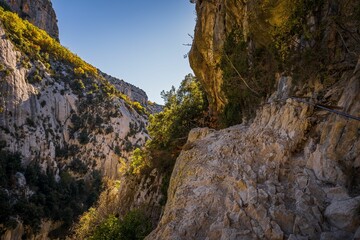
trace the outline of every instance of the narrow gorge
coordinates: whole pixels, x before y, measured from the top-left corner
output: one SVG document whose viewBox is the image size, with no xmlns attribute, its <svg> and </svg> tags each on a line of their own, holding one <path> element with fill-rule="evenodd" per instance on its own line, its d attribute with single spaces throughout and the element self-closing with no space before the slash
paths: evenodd
<svg viewBox="0 0 360 240">
<path fill-rule="evenodd" d="M 2 240 L 32 239 L 107 239 L 188 240 L 284 239 L 293 240 L 318 239 L 326 240 L 360 239 L 360 3 L 355 0 L 294 0 L 194 0 L 187 4 L 195 4 L 197 18 L 189 60 L 196 77 L 188 74 L 178 90 L 173 89 L 163 93 L 164 107 L 149 101 L 146 93 L 141 89 L 101 71 L 60 45 L 56 15 L 49 0 L 23 1 L 0 1 L 0 235 Z"/>
</svg>

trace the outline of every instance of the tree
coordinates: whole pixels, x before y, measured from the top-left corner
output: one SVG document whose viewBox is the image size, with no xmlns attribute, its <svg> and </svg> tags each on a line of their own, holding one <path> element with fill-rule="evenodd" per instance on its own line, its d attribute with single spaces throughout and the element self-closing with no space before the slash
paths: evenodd
<svg viewBox="0 0 360 240">
<path fill-rule="evenodd" d="M 208 102 L 206 98 L 204 90 L 197 79 L 191 74 L 187 74 L 177 90 L 173 87 L 168 91 L 163 91 L 161 94 L 165 103 L 164 110 L 161 112 L 150 116 L 148 130 L 152 140 L 149 141 L 146 145 L 147 156 L 150 160 L 152 167 L 157 167 L 160 171 L 171 172 L 174 163 L 176 158 L 180 152 L 181 148 L 185 143 L 189 132 L 192 128 L 207 126 L 207 118 Z"/>
</svg>

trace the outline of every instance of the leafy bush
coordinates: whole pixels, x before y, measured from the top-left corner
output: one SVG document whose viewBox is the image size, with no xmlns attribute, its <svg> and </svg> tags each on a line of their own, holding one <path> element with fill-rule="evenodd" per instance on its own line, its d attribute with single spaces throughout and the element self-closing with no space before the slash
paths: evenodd
<svg viewBox="0 0 360 240">
<path fill-rule="evenodd" d="M 130 165 L 130 172 L 133 174 L 140 174 L 146 168 L 150 167 L 150 163 L 149 163 L 147 155 L 145 151 L 140 149 L 141 148 L 136 148 L 132 153 L 132 155 L 130 159 L 131 160 Z"/>
<path fill-rule="evenodd" d="M 296 81 L 301 82 L 316 74 L 321 74 L 325 54 L 321 46 L 310 46 L 315 42 L 321 43 L 319 39 L 321 30 L 315 31 L 308 24 L 308 18 L 321 8 L 323 1 L 305 0 L 275 0 L 271 1 L 263 1 L 253 5 L 249 17 L 249 27 L 246 40 L 243 34 L 243 27 L 233 26 L 233 31 L 228 35 L 224 45 L 221 67 L 223 74 L 222 90 L 227 100 L 220 118 L 220 127 L 226 127 L 240 123 L 244 119 L 249 119 L 253 117 L 258 106 L 274 89 L 276 73 L 282 73 L 291 74 Z"/>
<path fill-rule="evenodd" d="M 7 76 L 9 76 L 13 71 L 13 70 L 9 68 L 2 64 L 0 64 L 0 74 L 6 77 Z"/>
<path fill-rule="evenodd" d="M 81 79 L 77 79 L 73 81 L 70 85 L 71 89 L 75 91 L 75 92 L 79 92 L 83 90 L 84 88 L 85 90 L 85 86 L 82 80 Z"/>
<path fill-rule="evenodd" d="M 147 114 L 146 110 L 140 103 L 135 101 L 136 102 L 132 102 L 132 106 L 138 113 L 143 114 Z"/>
<path fill-rule="evenodd" d="M 93 233 L 89 238 L 91 240 L 110 240 L 114 239 L 125 240 L 141 240 L 145 238 L 149 234 L 152 229 L 152 226 L 150 220 L 142 211 L 137 209 L 138 210 L 133 210 L 126 214 L 122 220 L 119 219 L 111 214 L 105 221 L 103 221 L 100 225 L 96 227 Z"/>
<path fill-rule="evenodd" d="M 72 171 L 82 174 L 86 174 L 88 170 L 89 170 L 87 165 L 84 162 L 77 158 L 76 158 L 71 162 L 70 166 L 69 166 Z"/>
<path fill-rule="evenodd" d="M 133 152 L 132 163 L 132 173 L 149 172 L 151 168 L 156 168 L 162 172 L 170 175 L 176 158 L 181 150 L 181 146 L 185 144 L 189 131 L 193 128 L 206 126 L 208 122 L 206 117 L 206 113 L 208 108 L 208 103 L 204 91 L 196 78 L 189 73 L 181 83 L 178 91 L 174 87 L 169 91 L 161 93 L 165 103 L 163 111 L 159 113 L 150 116 L 148 130 L 152 140 L 148 141 L 144 149 L 137 149 Z"/>
<path fill-rule="evenodd" d="M 19 153 L 11 153 L 5 150 L 1 150 L 0 153 L 0 182 L 0 187 L 6 188 L 10 187 L 12 180 L 13 177 L 16 172 L 23 171 L 23 169 L 21 165 L 21 157 Z"/>
</svg>

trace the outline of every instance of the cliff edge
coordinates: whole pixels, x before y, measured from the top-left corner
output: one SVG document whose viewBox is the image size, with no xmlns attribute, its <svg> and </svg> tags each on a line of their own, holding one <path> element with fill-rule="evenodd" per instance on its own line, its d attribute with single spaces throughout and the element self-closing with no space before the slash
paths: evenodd
<svg viewBox="0 0 360 240">
<path fill-rule="evenodd" d="M 305 239 L 360 239 L 360 120 L 360 91 L 359 4 L 355 1 L 318 1 L 296 0 L 266 1 L 196 0 L 197 22 L 190 60 L 192 68 L 208 93 L 212 112 L 217 122 L 230 127 L 220 130 L 206 128 L 194 129 L 190 132 L 188 140 L 176 162 L 171 178 L 166 208 L 158 226 L 146 239 L 286 239 L 290 240 Z M 353 115 L 354 119 L 342 116 L 337 112 Z"/>
<path fill-rule="evenodd" d="M 50 0 L 1 0 L 0 2 L 4 3 L 9 6 L 12 11 L 16 13 L 22 18 L 30 22 L 41 29 L 46 31 L 49 35 L 59 41 L 59 32 L 56 15 Z"/>
<path fill-rule="evenodd" d="M 360 170 L 360 121 L 351 120 L 292 99 L 282 102 L 275 101 L 276 97 L 283 96 L 283 92 L 279 91 L 274 94 L 274 98 L 259 109 L 253 123 L 238 125 L 219 131 L 208 129 L 194 129 L 189 135 L 188 143 L 177 160 L 171 179 L 165 211 L 157 228 L 145 239 L 292 239 L 358 239 L 360 235 Z M 326 97 L 337 98 L 337 105 L 351 114 L 358 115 L 360 111 L 360 61 L 356 68 L 345 73 L 336 87 L 329 90 Z"/>
</svg>

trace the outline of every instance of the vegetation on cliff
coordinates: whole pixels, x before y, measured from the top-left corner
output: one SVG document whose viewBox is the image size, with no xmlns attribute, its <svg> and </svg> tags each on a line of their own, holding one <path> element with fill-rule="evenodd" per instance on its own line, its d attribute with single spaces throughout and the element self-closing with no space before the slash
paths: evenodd
<svg viewBox="0 0 360 240">
<path fill-rule="evenodd" d="M 164 100 L 165 104 L 163 111 L 159 113 L 150 116 L 148 128 L 151 139 L 146 144 L 145 148 L 141 150 L 139 149 L 134 151 L 132 166 L 132 172 L 137 173 L 148 171 L 153 168 L 157 168 L 161 172 L 166 172 L 171 173 L 174 164 L 177 157 L 186 141 L 189 131 L 193 128 L 206 126 L 207 122 L 206 117 L 206 113 L 208 106 L 204 91 L 196 78 L 189 73 L 181 83 L 177 91 L 174 86 L 168 91 L 163 91 L 161 94 Z"/>
<path fill-rule="evenodd" d="M 12 233 L 22 225 L 25 238 L 32 238 L 46 227 L 50 228 L 49 238 L 65 237 L 74 222 L 96 202 L 102 188 L 103 173 L 107 171 L 104 166 L 105 159 L 113 159 L 104 155 L 103 147 L 111 153 L 116 146 L 118 154 L 125 153 L 125 145 L 132 148 L 136 141 L 121 138 L 117 132 L 121 124 L 130 122 L 137 126 L 132 132 L 134 136 L 138 134 L 136 144 L 141 145 L 147 135 L 144 127 L 147 117 L 145 108 L 137 102 L 131 102 L 128 97 L 121 93 L 95 68 L 62 46 L 45 32 L 18 17 L 15 13 L 7 11 L 0 7 L 1 53 L 7 52 L 0 64 L 0 200 L 0 235 Z M 21 95 L 25 95 L 31 99 L 31 110 L 25 102 Z M 100 135 L 105 137 L 101 143 L 95 138 Z M 13 153 L 14 149 L 22 153 Z M 127 115 L 123 119 L 124 111 Z M 111 142 L 108 146 L 105 141 Z M 111 120 L 116 119 L 116 124 Z"/>
<path fill-rule="evenodd" d="M 356 27 L 359 23 L 359 4 L 354 1 L 348 1 L 344 3 L 338 1 L 288 0 L 273 0 L 261 1 L 219 1 L 215 4 L 207 1 L 195 1 L 198 15 L 198 19 L 192 49 L 190 53 L 190 61 L 195 73 L 206 91 L 209 99 L 211 113 L 215 120 L 215 127 L 225 127 L 240 123 L 245 119 L 251 119 L 259 105 L 273 92 L 276 80 L 283 76 L 291 76 L 295 84 L 300 88 L 313 79 L 319 79 L 325 88 L 331 86 L 338 77 L 333 69 L 335 65 L 351 65 L 357 60 L 356 45 L 359 41 L 359 35 Z"/>
<path fill-rule="evenodd" d="M 53 38 L 48 35 L 45 31 L 40 29 L 27 21 L 22 19 L 17 14 L 7 11 L 0 7 L 0 19 L 8 35 L 7 37 L 29 58 L 41 61 L 48 64 L 50 56 L 54 60 L 63 61 L 72 65 L 74 69 L 75 74 L 81 75 L 86 73 L 93 76 L 97 76 L 97 69 L 84 61 L 79 57 L 63 46 Z M 47 68 L 51 68 L 49 64 Z"/>
<path fill-rule="evenodd" d="M 63 46 L 55 39 L 49 36 L 45 31 L 40 29 L 27 21 L 22 19 L 15 13 L 7 11 L 0 7 L 0 20 L 6 31 L 7 38 L 24 54 L 20 61 L 22 66 L 29 68 L 35 65 L 35 69 L 30 71 L 28 78 L 29 83 L 35 84 L 41 82 L 44 76 L 44 72 L 36 61 L 40 61 L 45 67 L 45 71 L 62 81 L 68 80 L 72 78 L 69 83 L 74 92 L 81 93 L 85 92 L 90 95 L 95 94 L 109 98 L 118 97 L 124 99 L 128 105 L 141 114 L 148 114 L 144 107 L 137 102 L 130 101 L 128 97 L 120 92 L 101 75 L 95 67 L 87 63 L 78 56 Z M 66 69 L 66 76 L 60 75 L 59 62 L 71 68 Z"/>
<path fill-rule="evenodd" d="M 253 117 L 257 108 L 261 102 L 273 92 L 275 84 L 276 73 L 292 74 L 298 77 L 297 81 L 303 81 L 308 77 L 315 74 L 311 70 L 319 72 L 323 70 L 322 64 L 325 57 L 323 52 L 319 45 L 315 46 L 314 43 L 319 37 L 321 31 L 314 30 L 314 26 L 308 23 L 309 17 L 315 15 L 320 10 L 323 3 L 322 1 L 302 0 L 294 1 L 266 1 L 251 5 L 250 9 L 248 30 L 238 26 L 233 26 L 225 41 L 221 63 L 221 69 L 223 73 L 223 79 L 222 90 L 226 96 L 227 102 L 223 110 L 220 121 L 223 126 L 230 126 L 236 124 L 241 123 L 244 118 L 248 119 Z M 307 66 L 310 62 L 318 64 L 304 72 L 304 66 Z M 243 35 L 245 31 L 247 38 Z"/>
<path fill-rule="evenodd" d="M 44 219 L 63 222 L 62 227 L 49 234 L 53 237 L 65 236 L 67 233 L 66 229 L 70 227 L 75 219 L 96 202 L 101 190 L 102 183 L 100 173 L 96 171 L 91 174 L 86 181 L 83 179 L 73 177 L 74 173 L 81 174 L 86 174 L 78 167 L 66 167 L 60 171 L 60 179 L 56 180 L 56 174 L 50 169 L 44 172 L 39 164 L 35 162 L 25 167 L 21 165 L 21 155 L 11 153 L 5 150 L 0 150 L 0 226 L 0 235 L 5 229 L 16 227 L 19 220 L 25 225 L 31 227 L 31 231 L 27 232 L 28 236 L 38 231 Z"/>
<path fill-rule="evenodd" d="M 129 164 L 124 163 L 124 167 L 121 171 L 136 178 L 148 175 L 156 168 L 158 173 L 163 176 L 161 191 L 164 197 L 159 204 L 165 205 L 168 185 L 175 161 L 186 141 L 189 131 L 193 128 L 206 126 L 207 122 L 206 113 L 208 105 L 204 92 L 200 84 L 195 77 L 189 73 L 181 83 L 179 89 L 172 88 L 168 91 L 162 91 L 162 97 L 164 98 L 165 104 L 163 111 L 150 116 L 149 124 L 147 128 L 151 138 L 144 147 L 135 149 L 132 153 Z M 147 211 L 141 208 L 133 210 L 123 216 L 119 216 L 116 212 L 109 210 L 101 211 L 101 208 L 112 208 L 106 205 L 107 197 L 105 191 L 100 198 L 95 208 L 91 209 L 82 216 L 75 232 L 77 238 L 104 239 L 143 239 L 152 228 L 155 227 L 153 222 Z M 106 213 L 112 211 L 112 215 Z"/>
</svg>

